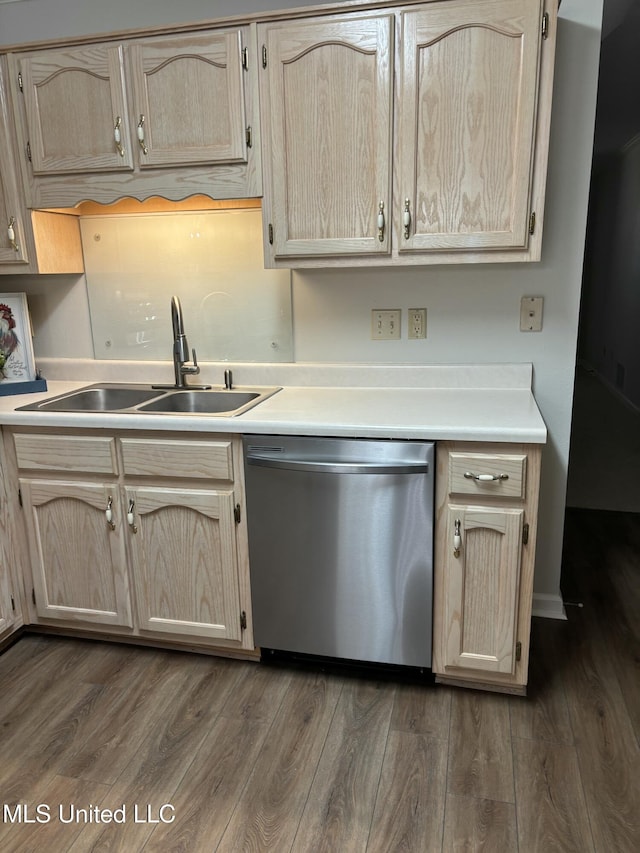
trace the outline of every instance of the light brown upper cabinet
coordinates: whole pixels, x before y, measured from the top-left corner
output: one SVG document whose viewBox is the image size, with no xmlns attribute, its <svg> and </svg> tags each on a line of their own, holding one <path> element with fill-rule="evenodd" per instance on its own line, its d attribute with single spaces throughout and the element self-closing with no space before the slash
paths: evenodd
<svg viewBox="0 0 640 853">
<path fill-rule="evenodd" d="M 90 44 L 54 50 L 38 50 L 12 55 L 19 138 L 29 161 L 26 165 L 30 207 L 70 207 L 85 199 L 107 203 L 126 196 L 142 199 L 155 195 L 178 201 L 196 193 L 218 198 L 245 198 L 262 194 L 258 111 L 255 27 L 247 26 L 182 35 Z"/>
<path fill-rule="evenodd" d="M 263 118 L 269 174 L 264 216 L 274 257 L 311 257 L 351 254 L 374 256 L 390 252 L 391 170 L 390 152 L 392 116 L 392 50 L 394 21 L 392 16 L 367 17 L 347 15 L 336 18 L 269 24 L 262 27 L 264 73 L 262 77 L 264 100 Z"/>
<path fill-rule="evenodd" d="M 200 37 L 193 36 L 142 41 L 130 46 L 129 53 L 134 95 L 136 130 L 140 167 L 168 167 L 197 164 L 247 162 L 247 130 L 243 80 L 241 32 L 233 29 Z"/>
<path fill-rule="evenodd" d="M 134 169 L 132 151 L 128 141 L 130 135 L 127 102 L 124 85 L 124 61 L 122 45 L 103 44 L 36 53 L 22 57 L 19 62 L 19 85 L 24 98 L 28 131 L 28 154 L 34 175 L 86 173 Z"/>
<path fill-rule="evenodd" d="M 266 264 L 272 266 L 324 266 L 354 264 L 413 264 L 538 260 L 540 255 L 557 7 L 554 0 L 446 0 L 400 10 L 379 10 L 375 18 L 362 13 L 261 25 L 258 32 L 265 67 L 261 75 L 265 164 L 265 226 Z"/>
<path fill-rule="evenodd" d="M 79 227 L 76 217 L 46 212 L 31 212 L 27 210 L 24 201 L 17 156 L 17 149 L 6 84 L 7 70 L 6 59 L 0 56 L 0 274 L 43 273 L 78 273 L 84 270 Z"/>
</svg>

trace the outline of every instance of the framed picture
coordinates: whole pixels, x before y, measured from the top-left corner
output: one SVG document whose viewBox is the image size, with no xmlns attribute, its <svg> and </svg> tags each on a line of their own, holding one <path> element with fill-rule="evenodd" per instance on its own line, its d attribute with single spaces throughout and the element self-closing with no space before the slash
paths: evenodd
<svg viewBox="0 0 640 853">
<path fill-rule="evenodd" d="M 36 377 L 36 373 L 26 293 L 12 293 L 0 294 L 0 384 L 33 381 Z"/>
</svg>

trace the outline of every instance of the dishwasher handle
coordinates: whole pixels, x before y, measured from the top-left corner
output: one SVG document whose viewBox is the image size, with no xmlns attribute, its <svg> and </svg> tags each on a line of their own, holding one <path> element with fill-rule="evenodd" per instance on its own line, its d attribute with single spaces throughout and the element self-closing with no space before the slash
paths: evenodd
<svg viewBox="0 0 640 853">
<path fill-rule="evenodd" d="M 318 473 L 355 474 L 405 474 L 428 473 L 429 469 L 428 463 L 423 461 L 394 463 L 382 462 L 352 462 L 301 460 L 290 458 L 279 458 L 249 454 L 246 458 L 247 464 L 253 466 Z"/>
</svg>

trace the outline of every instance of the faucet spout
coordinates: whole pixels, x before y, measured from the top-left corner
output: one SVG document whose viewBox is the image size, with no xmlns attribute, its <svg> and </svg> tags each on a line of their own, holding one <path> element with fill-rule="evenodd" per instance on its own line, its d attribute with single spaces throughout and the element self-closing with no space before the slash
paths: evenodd
<svg viewBox="0 0 640 853">
<path fill-rule="evenodd" d="M 155 389 L 169 387 L 180 389 L 188 388 L 201 389 L 209 389 L 211 385 L 187 385 L 185 378 L 188 375 L 196 375 L 200 373 L 200 368 L 197 361 L 195 348 L 192 352 L 192 364 L 188 364 L 190 355 L 187 339 L 184 328 L 181 304 L 178 296 L 172 296 L 171 301 L 171 316 L 173 336 L 173 359 L 175 382 L 173 386 L 154 385 Z"/>
</svg>

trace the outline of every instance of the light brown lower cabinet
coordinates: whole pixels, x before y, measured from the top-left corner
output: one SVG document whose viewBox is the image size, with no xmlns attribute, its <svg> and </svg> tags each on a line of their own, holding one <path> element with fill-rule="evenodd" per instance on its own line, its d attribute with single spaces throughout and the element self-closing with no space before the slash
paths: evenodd
<svg viewBox="0 0 640 853">
<path fill-rule="evenodd" d="M 28 541 L 32 587 L 33 621 L 39 624 L 148 639 L 162 642 L 217 647 L 240 653 L 253 651 L 241 439 L 236 437 L 163 434 L 54 433 L 26 431 L 11 432 L 19 478 L 22 506 Z"/>
<path fill-rule="evenodd" d="M 534 445 L 485 445 L 441 442 L 437 451 L 435 571 L 434 576 L 434 638 L 433 669 L 439 682 L 524 694 L 527 678 L 541 448 Z"/>
</svg>

